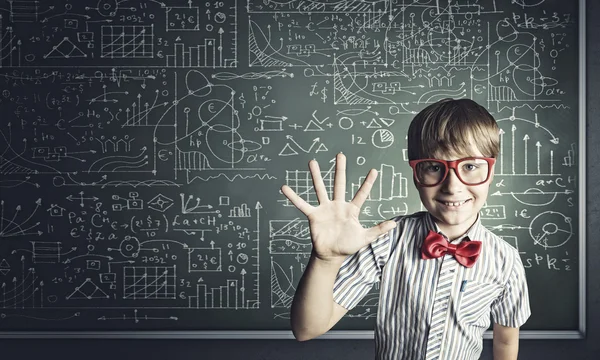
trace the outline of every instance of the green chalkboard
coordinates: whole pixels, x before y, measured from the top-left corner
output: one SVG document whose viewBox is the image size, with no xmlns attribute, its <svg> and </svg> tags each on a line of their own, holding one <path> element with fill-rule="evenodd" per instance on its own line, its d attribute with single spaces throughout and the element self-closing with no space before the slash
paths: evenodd
<svg viewBox="0 0 600 360">
<path fill-rule="evenodd" d="M 501 153 L 495 166 L 496 176 L 481 216 L 484 225 L 520 251 L 529 282 L 532 315 L 522 330 L 523 337 L 578 337 L 585 333 L 584 193 L 583 92 L 583 1 L 421 1 L 387 0 L 299 1 L 218 1 L 180 0 L 119 2 L 112 0 L 26 2 L 10 1 L 0 13 L 0 329 L 2 336 L 144 336 L 290 337 L 289 312 L 294 292 L 308 259 L 311 245 L 307 221 L 278 190 L 286 183 L 312 205 L 317 203 L 306 163 L 317 158 L 329 192 L 332 187 L 335 154 L 343 150 L 348 160 L 348 200 L 355 193 L 370 167 L 381 173 L 360 215 L 366 226 L 400 215 L 424 210 L 412 181 L 406 153 L 406 132 L 415 113 L 440 98 L 471 98 L 488 108 L 501 127 Z M 376 287 L 346 316 L 329 336 L 372 336 L 380 290 Z"/>
</svg>

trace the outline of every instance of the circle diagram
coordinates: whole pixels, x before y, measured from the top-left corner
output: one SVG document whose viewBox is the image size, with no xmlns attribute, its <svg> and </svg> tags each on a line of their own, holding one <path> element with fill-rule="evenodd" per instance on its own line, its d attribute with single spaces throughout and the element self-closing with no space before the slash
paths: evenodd
<svg viewBox="0 0 600 360">
<path fill-rule="evenodd" d="M 530 235 L 534 241 L 534 245 L 540 245 L 546 249 L 559 247 L 565 244 L 573 235 L 572 223 L 572 219 L 558 212 L 552 211 L 547 211 L 539 214 L 532 220 L 530 228 Z"/>
</svg>

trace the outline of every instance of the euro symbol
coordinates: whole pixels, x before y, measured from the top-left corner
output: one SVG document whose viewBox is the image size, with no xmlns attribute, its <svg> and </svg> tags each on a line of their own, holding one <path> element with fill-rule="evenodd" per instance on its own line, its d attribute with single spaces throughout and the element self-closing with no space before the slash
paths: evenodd
<svg viewBox="0 0 600 360">
<path fill-rule="evenodd" d="M 166 152 L 167 154 L 168 152 L 168 150 L 162 149 L 158 152 L 158 156 L 161 161 L 167 161 L 168 159 Z"/>
</svg>

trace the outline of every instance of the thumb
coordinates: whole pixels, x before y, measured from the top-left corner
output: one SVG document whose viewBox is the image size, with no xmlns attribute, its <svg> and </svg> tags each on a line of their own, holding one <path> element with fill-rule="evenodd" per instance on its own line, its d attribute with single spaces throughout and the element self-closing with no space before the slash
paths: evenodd
<svg viewBox="0 0 600 360">
<path fill-rule="evenodd" d="M 396 221 L 392 220 L 389 220 L 382 222 L 377 225 L 372 227 L 368 230 L 368 234 L 367 238 L 372 242 L 379 238 L 383 235 L 395 228 L 397 224 Z"/>
</svg>

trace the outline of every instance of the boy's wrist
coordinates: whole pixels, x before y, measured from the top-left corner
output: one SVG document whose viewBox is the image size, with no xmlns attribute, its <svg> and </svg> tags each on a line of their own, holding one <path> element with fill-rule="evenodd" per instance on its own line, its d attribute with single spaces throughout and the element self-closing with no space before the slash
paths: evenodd
<svg viewBox="0 0 600 360">
<path fill-rule="evenodd" d="M 347 256 L 341 256 L 323 257 L 318 255 L 313 249 L 311 252 L 310 261 L 323 268 L 329 268 L 334 269 L 337 271 L 345 260 Z"/>
</svg>

